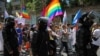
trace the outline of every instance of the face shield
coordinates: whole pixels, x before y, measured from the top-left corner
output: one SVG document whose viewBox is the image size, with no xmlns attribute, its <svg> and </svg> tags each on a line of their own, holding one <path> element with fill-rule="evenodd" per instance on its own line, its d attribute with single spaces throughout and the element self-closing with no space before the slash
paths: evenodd
<svg viewBox="0 0 100 56">
<path fill-rule="evenodd" d="M 15 24 L 14 18 L 10 17 L 8 17 L 7 19 L 6 17 L 5 23 L 6 27 L 11 28 L 12 28 L 16 25 Z"/>
<path fill-rule="evenodd" d="M 44 17 L 40 17 L 38 20 L 38 26 L 39 30 L 46 30 L 47 28 L 48 22 L 48 18 Z"/>
</svg>

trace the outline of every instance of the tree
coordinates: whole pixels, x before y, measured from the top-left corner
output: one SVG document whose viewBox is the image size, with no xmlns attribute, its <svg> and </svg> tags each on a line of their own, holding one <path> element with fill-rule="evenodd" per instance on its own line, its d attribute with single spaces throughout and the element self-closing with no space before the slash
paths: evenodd
<svg viewBox="0 0 100 56">
<path fill-rule="evenodd" d="M 99 4 L 100 0 L 83 0 L 83 4 L 87 6 L 90 5 L 95 5 Z"/>
<path fill-rule="evenodd" d="M 34 12 L 36 10 L 34 9 L 35 7 L 34 3 L 28 2 L 26 4 L 26 8 L 28 12 Z"/>
<path fill-rule="evenodd" d="M 11 2 L 10 2 L 6 4 L 6 9 L 7 9 L 9 14 L 12 14 L 12 7 Z"/>
<path fill-rule="evenodd" d="M 43 9 L 46 5 L 46 0 L 29 0 L 31 1 L 26 1 L 25 5 L 26 4 L 27 11 L 31 12 L 29 11 L 33 12 L 32 11 L 36 14 L 40 14 Z"/>
</svg>

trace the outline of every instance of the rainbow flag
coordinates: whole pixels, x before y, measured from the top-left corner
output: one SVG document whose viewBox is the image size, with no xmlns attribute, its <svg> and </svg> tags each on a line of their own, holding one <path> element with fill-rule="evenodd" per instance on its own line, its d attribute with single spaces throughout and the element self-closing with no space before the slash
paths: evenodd
<svg viewBox="0 0 100 56">
<path fill-rule="evenodd" d="M 30 17 L 26 10 L 25 5 L 24 7 L 23 5 L 22 10 L 21 16 L 26 19 L 30 19 Z"/>
<path fill-rule="evenodd" d="M 55 16 L 58 16 L 63 14 L 59 0 L 52 0 L 49 5 L 44 9 L 46 10 L 43 10 L 42 15 L 43 16 L 47 17 L 52 20 L 52 18 L 53 20 Z"/>
</svg>

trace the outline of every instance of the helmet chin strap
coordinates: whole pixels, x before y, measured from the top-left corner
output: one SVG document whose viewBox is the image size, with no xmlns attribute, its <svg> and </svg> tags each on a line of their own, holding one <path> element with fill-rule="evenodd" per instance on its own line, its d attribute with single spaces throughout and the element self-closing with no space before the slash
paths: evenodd
<svg viewBox="0 0 100 56">
<path fill-rule="evenodd" d="M 85 17 L 83 21 L 86 21 L 87 18 Z"/>
<path fill-rule="evenodd" d="M 89 17 L 93 12 L 93 9 L 92 12 L 91 10 L 87 16 L 88 19 Z"/>
</svg>

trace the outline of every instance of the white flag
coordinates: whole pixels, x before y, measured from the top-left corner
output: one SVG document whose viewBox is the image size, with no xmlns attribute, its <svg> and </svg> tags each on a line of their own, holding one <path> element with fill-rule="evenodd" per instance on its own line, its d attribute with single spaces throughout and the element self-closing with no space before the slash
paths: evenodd
<svg viewBox="0 0 100 56">
<path fill-rule="evenodd" d="M 4 14 L 4 15 L 5 20 L 8 16 L 9 18 L 9 15 L 7 11 L 5 9 Z"/>
<path fill-rule="evenodd" d="M 25 25 L 25 19 L 23 18 L 16 18 L 15 20 L 16 20 L 18 25 L 19 24 L 22 23 L 20 24 Z"/>
<path fill-rule="evenodd" d="M 63 20 L 63 24 L 66 24 L 67 22 L 67 15 L 66 11 L 64 11 Z"/>
</svg>

